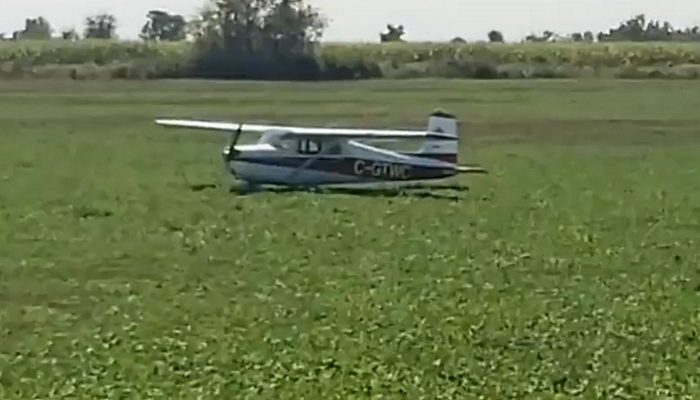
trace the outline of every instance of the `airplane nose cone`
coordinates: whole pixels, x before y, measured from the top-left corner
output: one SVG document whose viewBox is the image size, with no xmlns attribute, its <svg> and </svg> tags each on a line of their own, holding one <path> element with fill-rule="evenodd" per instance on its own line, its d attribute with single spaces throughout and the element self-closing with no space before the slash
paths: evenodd
<svg viewBox="0 0 700 400">
<path fill-rule="evenodd" d="M 227 147 L 222 150 L 222 158 L 227 162 L 233 161 L 233 160 L 240 152 L 234 149 L 229 149 L 231 148 Z"/>
<path fill-rule="evenodd" d="M 234 168 L 234 164 L 233 159 L 235 156 L 235 152 L 233 155 L 228 148 L 227 148 L 222 151 L 222 160 L 223 160 L 227 170 L 233 175 L 236 176 L 236 172 Z"/>
</svg>

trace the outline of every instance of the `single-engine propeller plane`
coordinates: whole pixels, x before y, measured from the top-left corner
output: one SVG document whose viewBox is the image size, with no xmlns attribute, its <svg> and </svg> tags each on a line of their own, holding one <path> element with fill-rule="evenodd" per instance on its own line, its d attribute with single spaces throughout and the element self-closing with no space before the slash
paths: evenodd
<svg viewBox="0 0 700 400">
<path fill-rule="evenodd" d="M 482 167 L 457 165 L 459 141 L 458 122 L 453 115 L 436 110 L 428 118 L 427 130 L 409 130 L 280 126 L 182 119 L 157 119 L 156 123 L 160 126 L 232 132 L 231 142 L 223 149 L 222 156 L 228 172 L 251 187 L 268 184 L 277 185 L 311 187 L 330 185 L 349 185 L 388 182 L 410 182 L 440 179 L 464 173 L 487 173 Z M 393 150 L 372 146 L 363 142 L 390 142 L 402 140 L 423 140 L 423 146 L 416 151 L 408 152 Z M 256 144 L 237 144 L 242 132 L 262 133 Z"/>
</svg>

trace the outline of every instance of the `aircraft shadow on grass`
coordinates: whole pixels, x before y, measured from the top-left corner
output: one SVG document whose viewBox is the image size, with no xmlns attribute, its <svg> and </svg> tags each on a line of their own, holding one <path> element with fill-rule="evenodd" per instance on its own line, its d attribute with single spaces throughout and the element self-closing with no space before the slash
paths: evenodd
<svg viewBox="0 0 700 400">
<path fill-rule="evenodd" d="M 253 189 L 246 188 L 245 186 L 231 186 L 228 192 L 241 196 L 259 193 L 317 193 L 325 195 L 337 195 L 371 197 L 396 198 L 406 197 L 415 198 L 423 198 L 441 200 L 458 201 L 464 198 L 454 194 L 439 193 L 439 191 L 445 190 L 463 193 L 469 190 L 468 186 L 454 185 L 434 185 L 418 184 L 390 187 L 362 187 L 352 188 L 330 187 L 313 188 L 301 187 L 286 187 L 264 186 Z M 220 185 L 212 184 L 198 184 L 196 185 L 190 185 L 191 190 L 196 191 L 200 191 L 208 189 L 216 189 Z"/>
</svg>

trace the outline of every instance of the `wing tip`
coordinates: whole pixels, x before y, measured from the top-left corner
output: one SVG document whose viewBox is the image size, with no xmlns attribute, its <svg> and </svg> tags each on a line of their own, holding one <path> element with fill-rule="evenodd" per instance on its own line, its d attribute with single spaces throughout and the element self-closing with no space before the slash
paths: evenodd
<svg viewBox="0 0 700 400">
<path fill-rule="evenodd" d="M 469 173 L 484 174 L 488 174 L 487 170 L 481 166 L 477 165 L 458 165 L 457 164 L 456 169 L 458 173 Z"/>
<path fill-rule="evenodd" d="M 155 124 L 162 125 L 171 125 L 181 123 L 189 123 L 194 121 L 180 120 L 181 119 L 162 118 L 157 118 L 155 119 L 154 120 Z"/>
</svg>

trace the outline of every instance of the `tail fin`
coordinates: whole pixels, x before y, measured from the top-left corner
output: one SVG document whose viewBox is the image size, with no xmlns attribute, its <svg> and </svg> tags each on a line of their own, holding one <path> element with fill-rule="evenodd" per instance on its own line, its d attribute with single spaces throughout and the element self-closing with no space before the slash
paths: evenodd
<svg viewBox="0 0 700 400">
<path fill-rule="evenodd" d="M 454 140 L 426 140 L 420 150 L 412 155 L 422 157 L 430 158 L 456 164 L 458 160 L 459 130 L 457 117 L 442 111 L 436 111 L 431 113 L 428 120 L 427 131 L 432 132 L 438 132 L 450 136 L 454 136 Z"/>
</svg>

